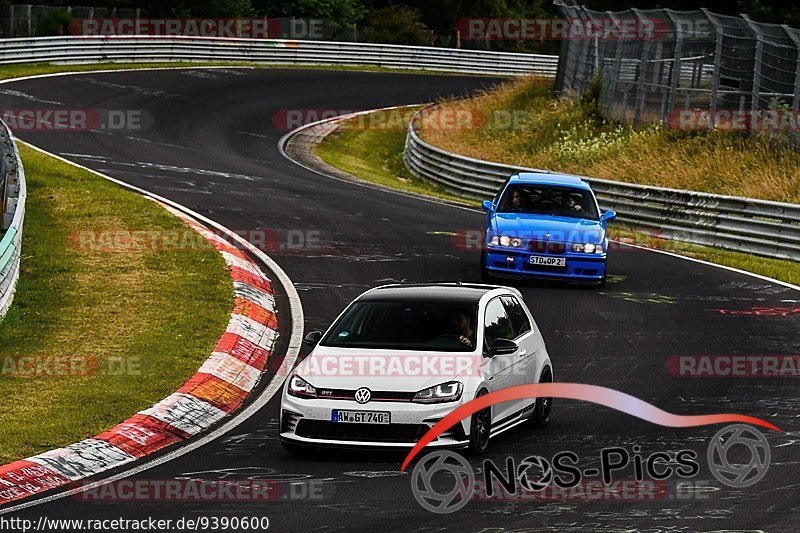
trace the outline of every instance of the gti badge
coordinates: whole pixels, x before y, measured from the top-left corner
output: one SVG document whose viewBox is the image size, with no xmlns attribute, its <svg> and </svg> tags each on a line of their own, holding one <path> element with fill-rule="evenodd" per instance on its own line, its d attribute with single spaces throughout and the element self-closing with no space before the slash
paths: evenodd
<svg viewBox="0 0 800 533">
<path fill-rule="evenodd" d="M 359 388 L 355 393 L 354 399 L 360 404 L 364 404 L 370 401 L 371 397 L 371 391 L 366 388 Z"/>
</svg>

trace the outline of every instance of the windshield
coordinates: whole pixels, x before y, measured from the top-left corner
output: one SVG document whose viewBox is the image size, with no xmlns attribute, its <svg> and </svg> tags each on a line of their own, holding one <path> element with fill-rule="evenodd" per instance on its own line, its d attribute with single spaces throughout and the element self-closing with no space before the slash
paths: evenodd
<svg viewBox="0 0 800 533">
<path fill-rule="evenodd" d="M 414 301 L 410 302 L 394 301 L 370 301 L 355 303 L 336 323 L 320 344 L 325 346 L 348 348 L 397 349 L 413 349 L 424 351 L 469 352 L 474 350 L 476 339 L 475 327 L 477 316 L 477 305 L 427 302 Z"/>
<path fill-rule="evenodd" d="M 597 221 L 599 217 L 595 201 L 590 191 L 578 188 L 561 186 L 522 184 L 515 184 L 507 187 L 499 203 L 497 212 L 504 213 L 543 214 L 558 216 L 590 219 Z"/>
</svg>

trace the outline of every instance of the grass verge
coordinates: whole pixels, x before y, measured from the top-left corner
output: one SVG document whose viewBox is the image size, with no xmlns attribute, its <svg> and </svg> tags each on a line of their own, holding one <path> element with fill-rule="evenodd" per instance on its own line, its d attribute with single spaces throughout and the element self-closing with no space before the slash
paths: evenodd
<svg viewBox="0 0 800 533">
<path fill-rule="evenodd" d="M 317 148 L 317 153 L 325 163 L 364 180 L 386 186 L 442 198 L 447 196 L 433 186 L 410 175 L 403 165 L 402 155 L 404 147 L 405 131 L 394 130 L 347 128 L 327 137 Z M 716 248 L 701 246 L 656 238 L 650 234 L 617 224 L 612 224 L 610 233 L 612 237 L 637 244 L 744 270 L 794 284 L 800 285 L 800 264 L 792 261 L 764 258 L 748 254 Z M 459 198 L 458 201 L 472 205 L 478 205 Z M 361 120 L 369 124 L 369 117 Z M 480 154 L 470 154 L 479 158 Z"/>
<path fill-rule="evenodd" d="M 404 127 L 396 127 L 409 121 L 400 119 L 387 121 L 386 112 L 380 112 L 379 120 L 371 121 L 367 115 L 344 121 L 337 131 L 327 136 L 323 142 L 317 146 L 316 153 L 326 163 L 356 177 L 369 182 L 407 192 L 429 196 L 466 205 L 478 206 L 478 202 L 458 197 L 433 184 L 419 179 L 408 172 L 403 161 L 403 149 L 406 133 Z M 411 106 L 396 111 L 409 119 L 420 106 Z M 390 123 L 390 127 L 365 127 L 365 125 Z"/>
<path fill-rule="evenodd" d="M 428 142 L 453 152 L 481 159 L 619 181 L 796 203 L 800 203 L 800 152 L 764 136 L 749 136 L 744 133 L 691 131 L 655 125 L 637 128 L 604 120 L 597 111 L 596 97 L 589 93 L 576 100 L 559 100 L 554 98 L 551 80 L 529 77 L 508 82 L 498 88 L 467 99 L 446 101 L 437 106 L 423 123 L 422 136 Z M 446 118 L 455 116 L 471 117 L 461 129 L 427 127 L 423 124 L 446 124 Z"/>
<path fill-rule="evenodd" d="M 202 364 L 225 329 L 233 303 L 231 281 L 223 258 L 209 246 L 196 246 L 174 251 L 152 246 L 123 246 L 117 251 L 80 244 L 80 231 L 122 236 L 132 231 L 145 231 L 149 235 L 187 234 L 187 226 L 156 204 L 87 172 L 21 145 L 28 187 L 20 279 L 14 304 L 0 326 L 0 396 L 5 406 L 0 413 L 0 463 L 5 463 L 95 435 L 175 391 Z"/>
</svg>

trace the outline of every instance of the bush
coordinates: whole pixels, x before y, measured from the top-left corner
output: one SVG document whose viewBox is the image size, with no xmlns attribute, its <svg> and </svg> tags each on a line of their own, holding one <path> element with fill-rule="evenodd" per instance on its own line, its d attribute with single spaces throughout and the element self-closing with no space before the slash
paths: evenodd
<svg viewBox="0 0 800 533">
<path fill-rule="evenodd" d="M 431 38 L 431 32 L 423 22 L 420 12 L 405 5 L 394 4 L 374 11 L 369 16 L 369 26 L 367 30 L 367 37 L 370 42 L 409 45 L 429 45 Z"/>
<path fill-rule="evenodd" d="M 36 32 L 36 36 L 46 36 L 69 35 L 69 26 L 74 17 L 68 11 L 54 10 L 46 13 L 40 17 Z"/>
</svg>

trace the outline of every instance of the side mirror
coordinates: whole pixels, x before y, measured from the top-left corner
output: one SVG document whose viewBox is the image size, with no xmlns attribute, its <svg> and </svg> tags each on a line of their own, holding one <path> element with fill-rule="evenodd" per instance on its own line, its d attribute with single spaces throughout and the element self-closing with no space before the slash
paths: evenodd
<svg viewBox="0 0 800 533">
<path fill-rule="evenodd" d="M 488 356 L 493 357 L 497 355 L 506 355 L 514 353 L 519 349 L 518 345 L 513 341 L 500 338 L 502 339 L 496 339 L 492 344 Z"/>
<path fill-rule="evenodd" d="M 610 222 L 614 220 L 617 216 L 617 215 L 616 211 L 612 210 L 608 210 L 602 214 L 601 219 L 606 222 Z"/>
<path fill-rule="evenodd" d="M 322 337 L 322 331 L 311 331 L 305 336 L 303 341 L 305 345 L 314 346 L 319 343 Z"/>
<path fill-rule="evenodd" d="M 486 211 L 492 213 L 495 209 L 495 207 L 491 200 L 484 200 L 482 203 L 482 208 Z"/>
</svg>

